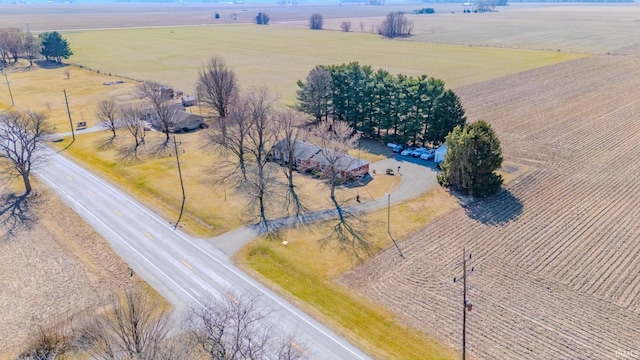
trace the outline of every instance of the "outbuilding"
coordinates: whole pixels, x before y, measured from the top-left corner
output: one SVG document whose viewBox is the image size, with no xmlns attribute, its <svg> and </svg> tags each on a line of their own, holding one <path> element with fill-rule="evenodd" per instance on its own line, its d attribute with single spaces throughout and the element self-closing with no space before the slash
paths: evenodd
<svg viewBox="0 0 640 360">
<path fill-rule="evenodd" d="M 441 162 L 444 160 L 447 150 L 446 144 L 443 144 L 435 150 L 434 155 L 434 160 L 433 160 L 436 164 Z"/>
</svg>

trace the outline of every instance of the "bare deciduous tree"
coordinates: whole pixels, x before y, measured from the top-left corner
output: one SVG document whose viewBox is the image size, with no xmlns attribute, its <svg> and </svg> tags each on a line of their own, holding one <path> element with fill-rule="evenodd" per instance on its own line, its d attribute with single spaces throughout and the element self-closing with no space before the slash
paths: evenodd
<svg viewBox="0 0 640 360">
<path fill-rule="evenodd" d="M 165 144 L 168 144 L 169 140 L 169 134 L 174 128 L 176 124 L 176 118 L 177 108 L 172 102 L 172 98 L 167 92 L 163 90 L 169 88 L 158 83 L 149 81 L 141 83 L 139 88 L 148 107 L 143 110 L 150 116 L 151 120 L 155 122 L 162 132 L 166 134 Z"/>
<path fill-rule="evenodd" d="M 296 218 L 300 218 L 301 214 L 306 210 L 302 203 L 300 198 L 296 192 L 293 180 L 296 167 L 295 161 L 299 147 L 297 145 L 302 139 L 300 128 L 303 122 L 303 117 L 301 113 L 291 109 L 278 111 L 275 118 L 277 128 L 276 132 L 277 142 L 281 148 L 277 149 L 282 152 L 281 161 L 281 167 L 288 181 L 285 199 L 285 205 L 288 209 L 293 205 L 294 214 Z"/>
<path fill-rule="evenodd" d="M 8 62 L 12 60 L 15 63 L 18 59 L 22 51 L 23 41 L 23 31 L 19 28 L 2 28 L 0 31 L 0 62 Z"/>
<path fill-rule="evenodd" d="M 124 359 L 159 359 L 170 328 L 168 313 L 159 306 L 145 293 L 137 289 L 127 291 L 123 296 L 112 295 L 110 301 L 109 308 L 103 313 L 91 318 L 84 331 L 84 340 L 89 343 L 88 351 L 94 358 L 107 360 Z"/>
<path fill-rule="evenodd" d="M 40 39 L 31 33 L 25 33 L 24 35 L 22 51 L 22 57 L 29 61 L 29 65 L 32 66 L 34 60 L 40 56 Z"/>
<path fill-rule="evenodd" d="M 41 327 L 38 331 L 35 338 L 25 351 L 18 356 L 18 360 L 52 360 L 64 358 L 65 354 L 73 349 L 74 336 L 70 321 L 66 321 L 51 328 L 46 329 Z"/>
<path fill-rule="evenodd" d="M 207 66 L 203 69 L 199 71 L 199 78 L 196 85 L 199 101 L 209 107 L 217 113 L 219 117 L 223 118 L 227 117 L 229 108 L 239 94 L 238 86 L 236 76 L 234 71 L 228 67 L 222 57 L 217 56 L 212 58 Z"/>
<path fill-rule="evenodd" d="M 71 70 L 68 68 L 66 68 L 64 72 L 66 79 L 69 79 L 71 75 Z"/>
<path fill-rule="evenodd" d="M 342 22 L 340 27 L 343 32 L 349 32 L 351 28 L 351 22 Z"/>
<path fill-rule="evenodd" d="M 249 206 L 257 208 L 261 225 L 267 227 L 268 223 L 267 214 L 267 204 L 273 196 L 273 186 L 275 182 L 272 169 L 269 165 L 268 155 L 275 143 L 276 137 L 276 128 L 273 119 L 273 107 L 276 99 L 270 93 L 267 88 L 260 88 L 251 91 L 247 96 L 247 101 L 251 125 L 247 134 L 247 150 L 252 156 L 252 163 L 253 169 L 248 174 L 247 193 L 250 197 Z"/>
<path fill-rule="evenodd" d="M 357 136 L 352 136 L 354 130 L 345 122 L 339 121 L 335 121 L 331 124 L 328 122 L 323 122 L 317 125 L 311 130 L 315 141 L 321 149 L 321 153 L 325 167 L 323 171 L 323 175 L 328 181 L 330 189 L 330 197 L 341 217 L 342 217 L 340 204 L 336 201 L 335 190 L 337 186 L 341 181 L 341 172 L 347 169 L 351 164 L 348 163 L 348 150 L 354 148 L 358 139 Z"/>
<path fill-rule="evenodd" d="M 118 104 L 114 101 L 109 99 L 110 100 L 103 100 L 97 104 L 95 113 L 101 124 L 112 132 L 114 138 L 117 136 L 116 131 L 119 126 L 118 120 L 119 114 Z"/>
<path fill-rule="evenodd" d="M 241 97 L 229 108 L 227 116 L 214 124 L 209 132 L 205 133 L 208 144 L 220 149 L 223 155 L 232 156 L 234 159 L 231 164 L 234 168 L 226 172 L 223 181 L 234 179 L 239 172 L 240 178 L 238 183 L 244 183 L 247 179 L 247 171 L 246 148 L 247 135 L 251 125 L 250 111 L 247 97 Z"/>
<path fill-rule="evenodd" d="M 200 356 L 213 360 L 260 359 L 272 358 L 286 360 L 304 359 L 308 356 L 301 350 L 301 344 L 297 344 L 295 338 L 291 336 L 285 337 L 280 336 L 264 305 L 256 295 L 247 293 L 241 294 L 229 294 L 221 300 L 191 309 L 185 323 L 185 328 L 189 332 L 191 341 L 199 352 Z"/>
<path fill-rule="evenodd" d="M 131 134 L 134 138 L 135 142 L 135 146 L 134 150 L 137 150 L 140 144 L 144 143 L 146 133 L 145 124 L 142 118 L 142 110 L 139 104 L 126 104 L 119 107 L 119 113 L 122 120 L 124 126 Z"/>
<path fill-rule="evenodd" d="M 22 177 L 25 187 L 25 195 L 29 194 L 32 190 L 30 179 L 30 175 L 32 170 L 38 163 L 41 158 L 40 153 L 44 136 L 49 133 L 49 128 L 46 115 L 35 111 L 28 111 L 23 113 L 15 111 L 10 111 L 0 115 L 0 161 L 1 171 L 7 174 Z"/>
<path fill-rule="evenodd" d="M 392 12 L 388 14 L 379 27 L 379 34 L 389 38 L 392 38 L 411 35 L 414 26 L 413 22 L 406 17 L 403 12 L 398 11 L 396 12 Z"/>
<path fill-rule="evenodd" d="M 321 147 L 322 162 L 324 163 L 323 176 L 327 179 L 330 190 L 330 197 L 338 213 L 339 221 L 332 234 L 321 240 L 322 245 L 330 243 L 333 239 L 337 239 L 337 247 L 341 250 L 347 252 L 359 260 L 363 260 L 370 253 L 371 247 L 364 234 L 364 228 L 358 228 L 355 224 L 358 219 L 345 212 L 337 198 L 335 192 L 337 186 L 341 181 L 341 174 L 352 165 L 350 161 L 358 161 L 348 157 L 348 150 L 354 148 L 358 138 L 354 133 L 353 129 L 344 122 L 335 120 L 332 124 L 323 121 L 312 129 L 312 134 L 316 143 Z"/>
<path fill-rule="evenodd" d="M 323 19 L 322 15 L 318 13 L 314 13 L 310 18 L 309 24 L 309 28 L 313 30 L 322 30 L 323 28 Z"/>
</svg>

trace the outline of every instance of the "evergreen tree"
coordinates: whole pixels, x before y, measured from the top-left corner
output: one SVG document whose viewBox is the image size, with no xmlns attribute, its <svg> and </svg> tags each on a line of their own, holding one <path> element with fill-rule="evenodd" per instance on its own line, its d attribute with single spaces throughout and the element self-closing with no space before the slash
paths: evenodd
<svg viewBox="0 0 640 360">
<path fill-rule="evenodd" d="M 67 40 L 62 37 L 58 32 L 54 31 L 55 32 L 46 32 L 39 35 L 41 42 L 42 47 L 41 54 L 48 60 L 52 60 L 59 63 L 64 59 L 68 59 L 73 53 L 70 48 Z"/>
<path fill-rule="evenodd" d="M 427 134 L 426 140 L 434 144 L 438 145 L 444 142 L 446 135 L 452 131 L 457 126 L 465 126 L 466 120 L 465 111 L 459 98 L 452 90 L 446 90 L 441 96 L 437 98 L 433 110 L 433 121 L 430 122 Z"/>
<path fill-rule="evenodd" d="M 312 115 L 317 121 L 326 120 L 332 108 L 333 86 L 331 75 L 323 66 L 317 66 L 307 75 L 305 83 L 298 81 L 299 88 L 297 92 L 297 98 L 299 102 L 297 107 L 299 111 Z"/>
<path fill-rule="evenodd" d="M 503 178 L 494 172 L 502 166 L 502 154 L 500 142 L 490 125 L 484 121 L 480 121 L 464 126 L 457 126 L 446 138 L 447 153 L 442 164 L 443 173 L 437 176 L 441 184 L 466 193 L 475 197 L 484 197 L 495 193 L 501 188 Z"/>
</svg>

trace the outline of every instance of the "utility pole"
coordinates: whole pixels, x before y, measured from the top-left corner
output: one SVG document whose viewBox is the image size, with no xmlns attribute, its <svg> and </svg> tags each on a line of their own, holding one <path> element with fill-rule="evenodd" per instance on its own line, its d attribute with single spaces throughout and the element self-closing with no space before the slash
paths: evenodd
<svg viewBox="0 0 640 360">
<path fill-rule="evenodd" d="M 395 240 L 391 234 L 390 229 L 390 198 L 391 194 L 389 193 L 385 193 L 386 196 L 387 194 L 388 202 L 388 207 L 387 205 L 388 211 L 388 234 L 395 246 L 399 252 L 400 258 L 401 256 L 404 260 L 404 256 L 401 250 Z"/>
<path fill-rule="evenodd" d="M 66 93 L 66 89 L 63 89 L 63 94 L 64 92 L 66 106 L 70 123 L 71 130 L 72 136 L 72 142 L 76 141 L 75 140 L 75 135 L 72 120 L 70 111 L 69 107 L 68 98 Z"/>
<path fill-rule="evenodd" d="M 179 175 L 182 193 L 182 201 L 181 208 L 178 220 L 176 222 L 174 228 L 174 230 L 176 230 L 182 216 L 186 198 L 185 193 L 181 171 L 181 169 L 178 151 L 175 135 L 173 135 L 174 145 L 176 156 Z"/>
<path fill-rule="evenodd" d="M 467 258 L 466 252 L 466 248 L 463 248 L 463 259 L 462 263 L 463 267 L 463 273 L 462 277 L 463 283 L 463 322 L 462 345 L 462 359 L 466 360 L 466 313 L 472 310 L 472 303 L 468 300 L 467 295 L 467 275 L 474 271 L 474 267 L 473 266 L 469 272 L 467 272 L 467 261 L 471 261 L 471 253 Z M 454 278 L 454 283 L 457 283 L 458 278 Z"/>
<path fill-rule="evenodd" d="M 10 87 L 10 83 L 8 80 L 8 78 L 5 70 L 3 68 L 2 70 L 3 74 L 5 78 L 5 79 L 8 89 L 11 101 L 12 107 L 15 105 L 14 102 L 13 95 L 12 97 L 12 92 Z"/>
</svg>

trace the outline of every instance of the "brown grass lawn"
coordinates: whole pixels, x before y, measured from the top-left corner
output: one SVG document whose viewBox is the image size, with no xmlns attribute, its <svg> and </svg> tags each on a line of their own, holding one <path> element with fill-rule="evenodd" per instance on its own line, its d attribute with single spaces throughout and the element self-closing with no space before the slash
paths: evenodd
<svg viewBox="0 0 640 360">
<path fill-rule="evenodd" d="M 101 174 L 136 196 L 140 196 L 154 208 L 159 209 L 169 221 L 177 219 L 182 198 L 176 162 L 172 148 L 166 149 L 159 153 L 154 152 L 163 144 L 165 135 L 157 132 L 148 133 L 147 144 L 141 148 L 139 160 L 133 160 L 127 155 L 123 155 L 123 149 L 133 145 L 133 139 L 121 130 L 109 150 L 99 150 L 111 135 L 107 132 L 78 135 L 75 142 L 65 152 L 90 168 L 98 170 Z M 232 183 L 224 184 L 219 183 L 220 178 L 227 176 L 226 170 L 219 170 L 224 162 L 215 152 L 203 149 L 205 141 L 200 131 L 194 133 L 177 135 L 182 153 L 180 157 L 185 185 L 187 218 L 183 224 L 186 230 L 200 236 L 209 236 L 220 234 L 256 220 L 246 209 L 246 200 L 243 196 L 243 191 L 238 191 Z M 399 177 L 376 176 L 372 181 L 361 187 L 339 187 L 336 198 L 348 204 L 355 203 L 356 194 L 360 194 L 363 201 L 380 197 L 385 193 L 391 191 L 399 182 Z M 328 209 L 331 205 L 327 186 L 323 182 L 305 175 L 296 174 L 294 181 L 305 206 L 311 210 Z M 270 203 L 269 215 L 273 218 L 284 216 L 283 196 L 277 193 L 274 201 Z M 62 142 L 54 144 L 59 149 L 66 148 L 72 140 L 68 137 Z M 279 183 L 286 181 L 279 169 L 274 166 Z M 377 159 L 381 155 L 370 155 L 362 149 L 360 155 Z"/>
<path fill-rule="evenodd" d="M 15 66 L 11 66 L 6 69 L 16 109 L 41 111 L 47 113 L 56 133 L 71 131 L 63 90 L 67 93 L 73 126 L 80 121 L 86 121 L 88 126 L 96 125 L 95 108 L 97 103 L 105 99 L 111 98 L 117 101 L 124 102 L 136 99 L 132 94 L 132 90 L 135 86 L 135 82 L 128 80 L 93 72 L 76 67 L 66 65 L 41 67 L 37 65 L 29 69 L 27 62 L 22 62 Z M 11 103 L 10 95 L 6 86 L 0 86 L 0 106 L 6 109 L 10 107 Z M 125 84 L 105 86 L 101 83 L 116 80 L 126 80 Z M 70 77 L 66 78 L 65 71 L 70 70 Z"/>
<path fill-rule="evenodd" d="M 136 276 L 130 278 L 128 267 L 113 251 L 110 246 L 52 192 L 36 181 L 34 185 L 35 194 L 28 199 L 28 219 L 14 226 L 7 213 L 0 216 L 0 295 L 0 359 L 13 359 L 38 330 L 40 325 L 46 328 L 86 310 L 90 311 L 105 304 L 108 295 L 138 285 L 147 286 Z M 19 194 L 24 190 L 19 182 L 7 188 L 4 181 L 0 190 L 3 207 L 11 190 Z M 14 236 L 5 233 L 10 227 L 14 228 Z"/>
</svg>

